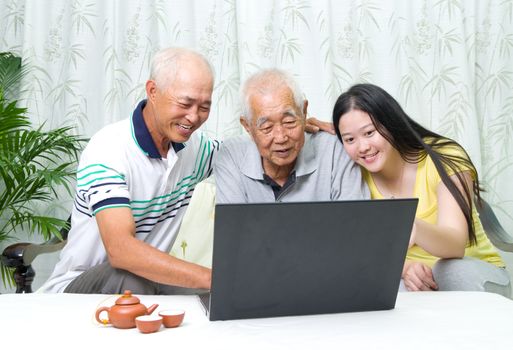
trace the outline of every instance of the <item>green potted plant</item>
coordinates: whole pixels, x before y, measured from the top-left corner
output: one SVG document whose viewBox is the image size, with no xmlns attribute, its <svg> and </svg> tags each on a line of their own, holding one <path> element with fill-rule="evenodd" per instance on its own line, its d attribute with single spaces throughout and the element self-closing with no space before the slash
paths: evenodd
<svg viewBox="0 0 513 350">
<path fill-rule="evenodd" d="M 26 232 L 30 235 L 40 235 L 46 240 L 59 234 L 60 229 L 67 225 L 66 220 L 39 213 L 36 208 L 57 200 L 59 191 L 63 188 L 70 194 L 77 161 L 84 139 L 74 134 L 71 127 L 67 126 L 46 131 L 43 125 L 34 127 L 26 114 L 26 108 L 19 107 L 15 97 L 22 77 L 26 72 L 20 58 L 10 53 L 0 53 L 0 242 L 17 240 L 20 232 Z M 11 271 L 0 262 L 3 285 L 12 286 Z"/>
</svg>

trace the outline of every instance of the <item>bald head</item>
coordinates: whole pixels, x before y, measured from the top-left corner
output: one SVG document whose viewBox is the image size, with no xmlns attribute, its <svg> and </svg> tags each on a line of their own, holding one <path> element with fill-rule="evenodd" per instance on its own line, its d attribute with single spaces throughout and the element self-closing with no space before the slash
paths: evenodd
<svg viewBox="0 0 513 350">
<path fill-rule="evenodd" d="M 158 51 L 154 56 L 151 64 L 150 77 L 149 79 L 154 81 L 159 89 L 166 90 L 169 85 L 173 82 L 177 75 L 177 73 L 184 69 L 194 69 L 199 73 L 204 75 L 206 80 L 211 80 L 213 84 L 214 77 L 213 68 L 205 57 L 199 53 L 190 49 L 184 48 L 172 47 Z"/>
</svg>

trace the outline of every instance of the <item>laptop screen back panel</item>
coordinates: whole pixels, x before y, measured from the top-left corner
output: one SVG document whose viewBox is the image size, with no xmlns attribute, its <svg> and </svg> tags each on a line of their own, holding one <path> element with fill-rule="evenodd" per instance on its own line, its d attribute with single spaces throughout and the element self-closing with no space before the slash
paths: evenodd
<svg viewBox="0 0 513 350">
<path fill-rule="evenodd" d="M 213 280 L 211 294 L 210 320 L 248 318 L 391 309 L 395 304 L 401 274 L 416 207 L 416 200 L 397 200 L 297 203 L 234 204 L 217 206 L 214 239 Z"/>
</svg>

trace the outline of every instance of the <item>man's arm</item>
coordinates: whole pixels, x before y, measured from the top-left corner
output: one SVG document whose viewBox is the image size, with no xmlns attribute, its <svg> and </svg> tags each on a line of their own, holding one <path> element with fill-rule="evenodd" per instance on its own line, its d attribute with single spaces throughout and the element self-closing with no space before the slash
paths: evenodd
<svg viewBox="0 0 513 350">
<path fill-rule="evenodd" d="M 123 269 L 152 281 L 164 284 L 173 285 L 182 287 L 210 289 L 211 283 L 211 269 L 178 259 L 153 247 L 146 243 L 135 238 L 135 221 L 129 208 L 122 207 L 104 209 L 96 213 L 96 219 L 104 246 L 110 263 L 115 268 Z"/>
</svg>

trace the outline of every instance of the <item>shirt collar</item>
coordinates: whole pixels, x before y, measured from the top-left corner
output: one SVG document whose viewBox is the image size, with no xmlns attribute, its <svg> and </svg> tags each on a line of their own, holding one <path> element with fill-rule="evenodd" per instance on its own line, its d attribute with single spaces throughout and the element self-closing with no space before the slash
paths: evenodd
<svg viewBox="0 0 513 350">
<path fill-rule="evenodd" d="M 147 101 L 146 99 L 140 102 L 137 106 L 133 113 L 132 120 L 132 131 L 134 140 L 138 146 L 145 154 L 151 158 L 161 159 L 162 158 L 157 149 L 149 131 L 144 120 L 142 111 L 146 105 Z M 186 146 L 182 143 L 178 143 L 170 142 L 176 154 Z"/>
<path fill-rule="evenodd" d="M 305 134 L 305 142 L 303 147 L 298 156 L 294 169 L 296 178 L 313 173 L 316 169 L 315 159 L 316 157 L 316 151 L 313 145 L 313 142 L 310 142 L 311 134 Z M 243 174 L 253 179 L 260 180 L 264 180 L 263 176 L 264 172 L 262 164 L 262 160 L 255 143 L 252 140 L 251 143 L 247 149 L 246 160 L 241 169 Z"/>
<path fill-rule="evenodd" d="M 276 201 L 280 196 L 280 195 L 286 191 L 295 184 L 296 180 L 296 176 L 295 171 L 292 171 L 289 175 L 286 182 L 282 187 L 278 184 L 270 177 L 266 174 L 263 174 L 264 182 L 272 188 Z"/>
</svg>

